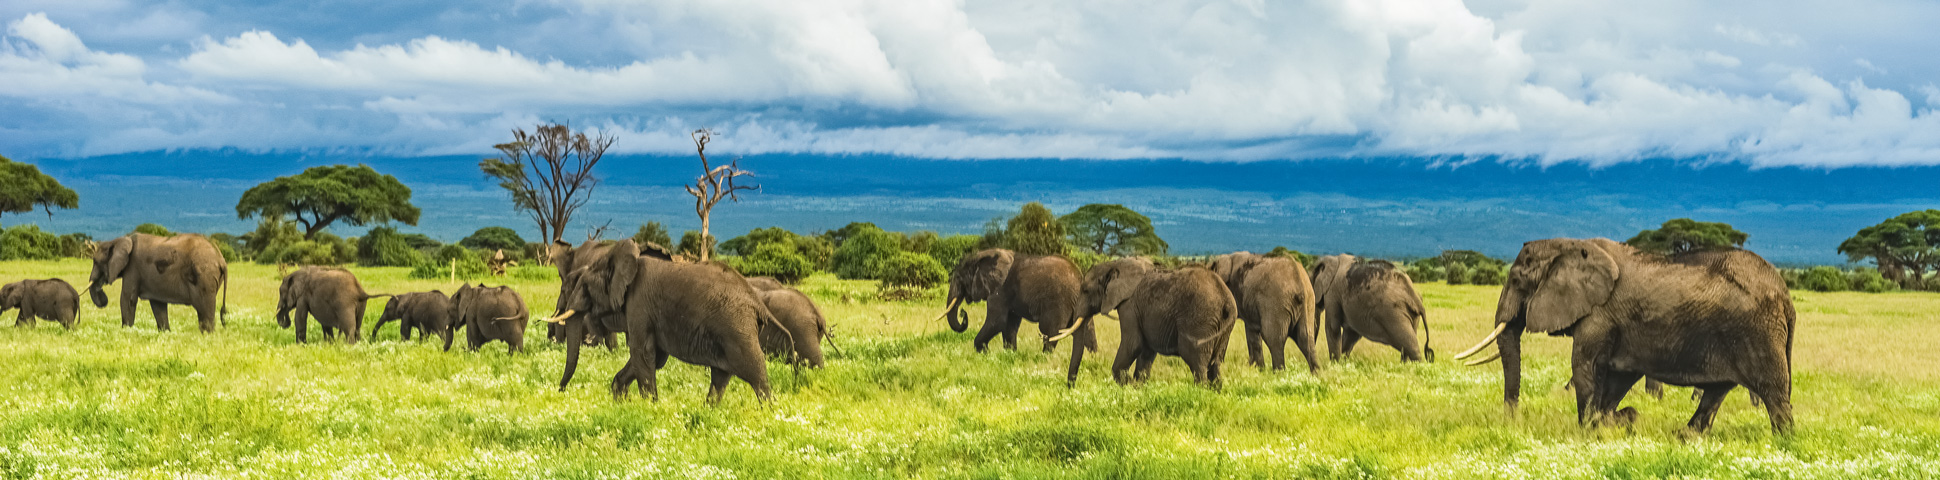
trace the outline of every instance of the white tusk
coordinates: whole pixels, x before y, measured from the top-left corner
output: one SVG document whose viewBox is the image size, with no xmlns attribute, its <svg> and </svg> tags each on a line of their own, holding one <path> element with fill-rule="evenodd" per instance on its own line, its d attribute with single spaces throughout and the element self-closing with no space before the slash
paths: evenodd
<svg viewBox="0 0 1940 480">
<path fill-rule="evenodd" d="M 1493 342 L 1507 329 L 1507 323 L 1501 323 L 1488 335 L 1474 346 L 1467 350 L 1456 355 L 1455 359 L 1464 359 L 1474 355 L 1483 349 L 1487 345 Z"/>
<path fill-rule="evenodd" d="M 951 300 L 945 310 L 937 317 L 931 321 L 942 320 L 949 315 L 950 311 L 956 307 L 962 301 L 961 297 Z"/>
<path fill-rule="evenodd" d="M 576 311 L 570 309 L 559 315 L 545 319 L 546 323 L 563 324 L 566 319 L 574 315 Z"/>
<path fill-rule="evenodd" d="M 1061 331 L 1056 335 L 1046 340 L 1048 341 L 1058 341 L 1070 336 L 1082 326 L 1086 317 L 1079 317 L 1075 323 L 1070 327 Z"/>
<path fill-rule="evenodd" d="M 1500 352 L 1494 352 L 1494 353 L 1485 358 L 1470 361 L 1465 363 L 1466 366 L 1476 366 L 1490 363 L 1500 358 Z"/>
</svg>

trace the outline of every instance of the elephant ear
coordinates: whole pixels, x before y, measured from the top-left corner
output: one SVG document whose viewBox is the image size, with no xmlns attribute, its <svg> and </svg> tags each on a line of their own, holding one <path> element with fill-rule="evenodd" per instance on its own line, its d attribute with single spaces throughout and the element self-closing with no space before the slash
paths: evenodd
<svg viewBox="0 0 1940 480">
<path fill-rule="evenodd" d="M 1528 331 L 1551 332 L 1568 328 L 1608 301 L 1614 291 L 1616 281 L 1619 277 L 1619 268 L 1614 258 L 1602 248 L 1588 241 L 1575 241 L 1557 250 L 1556 257 L 1550 260 L 1548 271 L 1529 298 L 1525 314 Z"/>
<path fill-rule="evenodd" d="M 1013 252 L 1006 250 L 991 250 L 979 255 L 969 272 L 969 286 L 968 299 L 975 301 L 987 300 L 997 292 L 1009 276 L 1015 257 Z"/>
<path fill-rule="evenodd" d="M 1107 272 L 1102 282 L 1105 286 L 1105 297 L 1101 304 L 1099 314 L 1115 311 L 1131 298 L 1146 275 L 1140 272 L 1130 272 L 1124 267 L 1115 267 Z"/>
<path fill-rule="evenodd" d="M 399 318 L 398 310 L 401 297 L 395 296 L 388 298 L 380 316 L 380 319 L 392 319 Z"/>
<path fill-rule="evenodd" d="M 674 252 L 663 246 L 653 242 L 640 242 L 636 244 L 638 255 L 654 258 L 666 261 L 673 261 L 674 257 Z M 628 242 L 633 242 L 630 240 L 624 240 Z"/>
<path fill-rule="evenodd" d="M 135 241 L 132 235 L 112 240 L 109 245 L 107 268 L 104 273 L 103 283 L 108 283 L 122 278 L 132 258 Z"/>
<path fill-rule="evenodd" d="M 639 250 L 635 244 L 629 240 L 624 240 L 612 246 L 599 269 L 606 279 L 605 285 L 586 285 L 599 307 L 612 311 L 619 311 L 623 309 L 626 295 L 639 274 Z"/>
<path fill-rule="evenodd" d="M 1343 288 L 1346 282 L 1346 277 L 1348 272 L 1354 264 L 1354 256 L 1342 254 L 1320 258 L 1311 273 L 1312 277 L 1312 286 L 1317 296 L 1317 307 L 1325 303 L 1331 297 L 1335 290 Z"/>
</svg>

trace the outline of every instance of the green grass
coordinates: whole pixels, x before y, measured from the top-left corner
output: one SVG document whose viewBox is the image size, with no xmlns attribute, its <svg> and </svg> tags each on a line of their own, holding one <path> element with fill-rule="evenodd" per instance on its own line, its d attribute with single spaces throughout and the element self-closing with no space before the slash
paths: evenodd
<svg viewBox="0 0 1940 480">
<path fill-rule="evenodd" d="M 1529 337 L 1530 364 L 1521 418 L 1510 420 L 1501 413 L 1499 367 L 1399 363 L 1392 349 L 1370 347 L 1316 378 L 1302 371 L 1264 374 L 1244 365 L 1244 347 L 1232 347 L 1226 389 L 1220 393 L 1194 386 L 1177 359 L 1162 358 L 1149 385 L 1122 388 L 1107 379 L 1117 322 L 1100 323 L 1104 350 L 1087 358 L 1077 389 L 1063 388 L 1064 354 L 1038 354 L 1039 337 L 1028 325 L 1018 352 L 974 354 L 969 339 L 933 320 L 941 301 L 869 302 L 874 286 L 820 276 L 803 287 L 829 314 L 845 355 L 832 355 L 830 367 L 796 377 L 783 364 L 770 363 L 777 401 L 761 405 L 738 381 L 719 406 L 705 405 L 706 371 L 676 361 L 661 372 L 662 401 L 613 402 L 604 387 L 625 353 L 591 349 L 571 390 L 555 392 L 564 351 L 534 335 L 527 353 L 437 351 L 432 342 L 398 342 L 394 328 L 361 345 L 294 344 L 292 333 L 273 325 L 275 268 L 237 264 L 229 327 L 209 336 L 191 330 L 157 333 L 144 307 L 136 329 L 120 328 L 116 311 L 84 305 L 80 325 L 71 333 L 47 322 L 34 329 L 0 328 L 0 477 L 15 478 L 711 478 L 1665 478 L 1931 478 L 1940 475 L 1940 351 L 1930 345 L 1940 330 L 1940 295 L 1796 292 L 1800 313 L 1795 391 L 1798 431 L 1785 439 L 1771 436 L 1763 413 L 1734 392 L 1709 438 L 1687 441 L 1675 435 L 1695 405 L 1683 388 L 1660 400 L 1631 396 L 1642 417 L 1630 431 L 1578 429 L 1570 396 L 1554 388 L 1563 380 L 1565 339 Z M 1496 292 L 1492 287 L 1420 285 L 1432 311 L 1437 351 L 1450 357 L 1489 329 Z M 81 286 L 88 265 L 72 261 L 0 263 L 0 281 L 58 276 Z M 356 268 L 368 290 L 387 293 L 452 287 L 441 280 L 408 280 L 406 268 Z M 530 275 L 511 279 L 537 314 L 550 311 L 557 284 Z"/>
</svg>

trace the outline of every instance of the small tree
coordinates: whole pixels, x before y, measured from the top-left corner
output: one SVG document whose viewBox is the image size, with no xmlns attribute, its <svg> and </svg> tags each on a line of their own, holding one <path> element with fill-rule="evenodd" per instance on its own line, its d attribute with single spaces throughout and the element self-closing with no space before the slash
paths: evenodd
<svg viewBox="0 0 1940 480">
<path fill-rule="evenodd" d="M 744 256 L 751 255 L 760 247 L 767 244 L 780 244 L 787 245 L 790 250 L 794 250 L 794 240 L 797 235 L 785 229 L 778 227 L 769 227 L 751 230 L 748 234 L 721 242 L 717 247 L 723 252 L 727 254 Z"/>
<path fill-rule="evenodd" d="M 1641 250 L 1667 255 L 1672 255 L 1694 251 L 1733 248 L 1741 248 L 1748 239 L 1748 234 L 1736 230 L 1728 224 L 1719 222 L 1700 222 L 1687 218 L 1681 218 L 1664 222 L 1659 229 L 1648 229 L 1641 231 L 1624 243 Z"/>
<path fill-rule="evenodd" d="M 1009 220 L 1005 229 L 1005 247 L 1022 254 L 1035 255 L 1056 255 L 1064 253 L 1064 230 L 1062 225 L 1048 208 L 1037 202 L 1029 202 L 1020 209 L 1020 213 Z"/>
<path fill-rule="evenodd" d="M 526 243 L 514 230 L 505 227 L 493 226 L 479 229 L 469 236 L 461 240 L 459 244 L 467 248 L 489 251 L 500 250 L 516 253 L 522 252 Z"/>
<path fill-rule="evenodd" d="M 701 232 L 689 230 L 684 232 L 677 247 L 675 252 L 699 259 L 708 259 L 715 248 L 713 239 L 706 237 Z"/>
<path fill-rule="evenodd" d="M 738 202 L 738 190 L 759 190 L 759 185 L 750 186 L 737 184 L 735 179 L 744 176 L 753 177 L 753 173 L 738 168 L 738 158 L 726 165 L 713 166 L 705 154 L 705 149 L 713 134 L 709 129 L 699 129 L 690 135 L 694 142 L 701 164 L 703 175 L 697 179 L 693 185 L 685 186 L 686 191 L 696 198 L 695 210 L 701 221 L 700 235 L 712 244 L 709 232 L 712 209 L 723 199 Z M 700 261 L 706 261 L 709 257 L 711 248 L 701 250 Z"/>
<path fill-rule="evenodd" d="M 881 231 L 882 229 L 876 225 L 870 222 L 852 222 L 842 227 L 835 230 L 825 232 L 819 235 L 829 241 L 833 246 L 838 247 L 843 244 L 845 240 L 858 234 L 865 231 Z"/>
<path fill-rule="evenodd" d="M 1801 286 L 1810 290 L 1824 292 L 1842 291 L 1850 289 L 1849 280 L 1839 269 L 1829 266 L 1817 266 L 1809 269 L 1803 274 L 1800 280 Z"/>
<path fill-rule="evenodd" d="M 1919 288 L 1928 269 L 1940 262 L 1940 210 L 1930 209 L 1905 213 L 1861 230 L 1840 244 L 1837 251 L 1848 256 L 1850 261 L 1859 262 L 1868 259 L 1874 260 L 1883 276 L 1900 284 L 1902 288 Z"/>
<path fill-rule="evenodd" d="M 642 225 L 632 238 L 637 244 L 641 244 L 650 243 L 664 247 L 671 247 L 673 243 L 664 225 L 656 221 L 650 221 Z"/>
<path fill-rule="evenodd" d="M 721 257 L 725 259 L 735 259 L 731 262 L 741 274 L 748 276 L 767 276 L 788 284 L 795 284 L 815 272 L 813 263 L 798 253 L 791 244 L 781 243 L 766 243 L 761 245 L 748 255 L 736 257 Z"/>
<path fill-rule="evenodd" d="M 880 281 L 879 288 L 886 299 L 898 300 L 916 297 L 921 292 L 942 283 L 948 276 L 947 270 L 934 258 L 928 255 L 905 251 L 897 251 L 882 261 L 878 274 Z"/>
<path fill-rule="evenodd" d="M 0 215 L 11 213 L 17 214 L 30 212 L 37 208 L 42 209 L 51 217 L 51 208 L 78 209 L 78 195 L 72 190 L 62 185 L 53 178 L 40 172 L 36 165 L 16 162 L 0 155 Z"/>
<path fill-rule="evenodd" d="M 977 250 L 981 239 L 978 235 L 953 235 L 942 238 L 932 244 L 928 253 L 943 265 L 954 266 L 967 254 Z"/>
<path fill-rule="evenodd" d="M 601 132 L 590 136 L 583 132 L 574 132 L 569 126 L 553 123 L 538 125 L 530 135 L 524 129 L 514 129 L 512 142 L 493 146 L 502 153 L 502 157 L 483 159 L 478 166 L 488 176 L 498 180 L 500 186 L 511 195 L 515 209 L 527 212 L 538 226 L 542 242 L 549 243 L 562 240 L 564 231 L 578 209 L 588 201 L 593 190 L 601 180 L 591 172 L 615 139 Z"/>
<path fill-rule="evenodd" d="M 333 223 L 340 220 L 351 226 L 397 221 L 409 225 L 416 225 L 421 210 L 410 202 L 411 190 L 392 176 L 380 174 L 365 164 L 357 166 L 337 165 L 312 167 L 297 175 L 280 177 L 251 188 L 244 193 L 236 208 L 239 220 L 254 217 L 277 218 L 290 217 L 303 226 L 303 237 L 309 239 Z"/>
<path fill-rule="evenodd" d="M 412 247 L 407 240 L 392 227 L 378 227 L 372 229 L 357 240 L 357 255 L 359 264 L 365 266 L 414 266 L 426 260 L 425 255 L 417 249 Z"/>
<path fill-rule="evenodd" d="M 832 260 L 834 272 L 842 279 L 878 279 L 885 261 L 902 251 L 900 240 L 895 234 L 872 228 L 862 229 L 843 241 L 836 250 Z"/>
<path fill-rule="evenodd" d="M 1058 219 L 1069 238 L 1070 243 L 1080 249 L 1094 253 L 1122 256 L 1135 255 L 1164 255 L 1169 247 L 1165 241 L 1156 235 L 1150 219 L 1144 215 L 1118 204 L 1088 204 Z"/>
</svg>

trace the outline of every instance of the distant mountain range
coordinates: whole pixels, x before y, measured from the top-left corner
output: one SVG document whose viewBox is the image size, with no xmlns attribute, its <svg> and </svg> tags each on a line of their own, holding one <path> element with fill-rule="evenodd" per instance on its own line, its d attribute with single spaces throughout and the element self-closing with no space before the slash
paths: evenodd
<svg viewBox="0 0 1940 480">
<path fill-rule="evenodd" d="M 930 160 L 872 156 L 753 155 L 741 158 L 742 166 L 758 173 L 762 191 L 716 209 L 715 235 L 725 239 L 758 227 L 779 226 L 803 233 L 837 228 L 851 221 L 870 221 L 888 229 L 977 234 L 987 220 L 1013 213 L 1023 202 L 1040 201 L 1061 214 L 1087 203 L 1120 203 L 1150 216 L 1176 253 L 1205 253 L 1284 246 L 1312 253 L 1348 252 L 1385 257 L 1424 257 L 1445 249 L 1471 249 L 1507 259 L 1526 240 L 1562 236 L 1624 239 L 1671 217 L 1727 222 L 1752 235 L 1747 247 L 1780 264 L 1840 264 L 1835 245 L 1859 229 L 1905 211 L 1940 207 L 1940 195 L 1933 192 L 1940 168 L 1856 168 L 1835 170 L 1749 169 L 1741 165 L 1653 160 L 1594 169 L 1576 165 L 1522 166 L 1487 160 L 1457 165 L 1430 159 L 1328 160 L 1214 163 L 1174 160 Z M 516 228 L 533 241 L 537 230 L 476 167 L 478 156 L 400 157 L 341 152 L 255 153 L 232 151 L 148 152 L 78 159 L 26 159 L 81 193 L 82 209 L 46 216 L 38 213 L 0 217 L 5 225 L 30 222 L 56 232 L 81 231 L 102 238 L 117 235 L 147 221 L 181 231 L 247 231 L 255 223 L 235 218 L 234 205 L 241 192 L 259 182 L 321 164 L 366 163 L 414 188 L 414 202 L 426 211 L 418 227 L 403 227 L 452 242 L 480 227 L 498 225 Z M 596 169 L 605 179 L 568 238 L 582 239 L 591 227 L 610 222 L 609 236 L 624 236 L 649 219 L 666 223 L 675 233 L 698 226 L 690 198 L 679 187 L 699 173 L 693 157 L 610 156 Z M 344 236 L 359 235 L 365 228 L 338 226 L 331 229 Z"/>
</svg>

